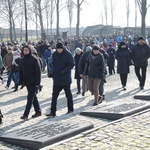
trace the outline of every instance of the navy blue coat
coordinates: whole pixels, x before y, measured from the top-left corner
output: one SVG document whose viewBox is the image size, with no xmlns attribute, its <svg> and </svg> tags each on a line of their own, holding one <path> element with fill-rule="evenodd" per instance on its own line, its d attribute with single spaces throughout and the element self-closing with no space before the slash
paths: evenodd
<svg viewBox="0 0 150 150">
<path fill-rule="evenodd" d="M 57 50 L 53 53 L 52 57 L 53 63 L 52 61 L 53 65 L 53 69 L 54 69 L 53 75 L 54 85 L 59 86 L 63 86 L 68 85 L 72 83 L 71 72 L 72 67 L 73 69 L 75 62 L 74 64 L 74 59 L 72 55 L 69 51 L 64 48 L 62 53 L 61 54 L 57 52 Z"/>
<path fill-rule="evenodd" d="M 119 48 L 116 52 L 117 66 L 117 73 L 120 74 L 125 74 L 129 73 L 129 67 L 131 60 L 131 52 L 127 49 L 129 48 L 121 49 L 123 48 Z"/>
</svg>

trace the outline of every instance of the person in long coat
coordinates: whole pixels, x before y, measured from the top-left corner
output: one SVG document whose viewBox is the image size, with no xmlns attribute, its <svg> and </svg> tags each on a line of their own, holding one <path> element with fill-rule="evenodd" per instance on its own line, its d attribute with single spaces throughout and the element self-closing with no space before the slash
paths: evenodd
<svg viewBox="0 0 150 150">
<path fill-rule="evenodd" d="M 71 90 L 71 86 L 72 80 L 71 75 L 71 71 L 74 66 L 74 60 L 72 55 L 71 52 L 68 51 L 61 42 L 58 42 L 56 45 L 56 50 L 53 54 L 52 56 L 53 72 L 53 88 L 52 99 L 51 104 L 50 113 L 46 114 L 47 117 L 54 117 L 56 116 L 57 106 L 57 100 L 60 92 L 63 90 L 65 91 L 65 93 L 67 100 L 68 112 L 66 113 L 70 113 L 74 111 L 73 102 L 73 98 Z"/>
<path fill-rule="evenodd" d="M 113 72 L 115 75 L 115 68 L 114 70 L 115 62 L 115 49 L 111 47 L 113 46 L 110 44 L 108 45 L 108 49 L 106 50 L 109 57 L 108 56 L 107 63 L 109 74 L 110 75 L 112 75 Z"/>
<path fill-rule="evenodd" d="M 82 78 L 81 77 L 79 73 L 79 68 L 78 67 L 80 58 L 83 53 L 81 49 L 80 48 L 76 48 L 75 50 L 75 54 L 74 58 L 75 62 L 75 78 L 77 81 L 77 90 L 78 90 L 76 94 L 80 94 L 81 92 L 81 85 L 80 87 L 81 84 L 80 83 Z"/>
<path fill-rule="evenodd" d="M 33 105 L 35 112 L 35 114 L 31 117 L 34 118 L 40 116 L 41 116 L 41 109 L 38 100 L 37 96 L 37 92 L 39 88 L 41 81 L 41 68 L 40 63 L 37 57 L 33 56 L 32 53 L 32 48 L 29 46 L 27 45 L 23 47 L 23 52 L 24 56 L 21 60 L 20 65 L 19 75 L 20 73 L 19 80 L 19 84 L 22 85 L 26 86 L 28 93 L 27 98 L 27 102 L 25 110 L 23 114 L 20 119 L 23 119 L 24 121 L 28 120 L 28 116 L 30 112 L 32 105 Z"/>
<path fill-rule="evenodd" d="M 123 90 L 126 90 L 126 86 L 128 74 L 130 72 L 129 68 L 131 60 L 131 53 L 127 47 L 125 42 L 121 42 L 118 47 L 118 51 L 117 49 L 116 54 L 115 56 L 117 61 L 117 72 L 120 76 L 120 78 Z"/>
<path fill-rule="evenodd" d="M 92 95 L 94 95 L 94 102 L 93 106 L 97 105 L 103 101 L 101 101 L 102 99 L 102 95 L 99 95 L 99 88 L 101 80 L 103 80 L 104 76 L 105 69 L 104 64 L 104 58 L 102 54 L 101 54 L 98 46 L 94 46 L 92 47 L 92 51 L 89 55 L 87 59 L 87 64 L 86 62 L 85 70 L 84 74 L 88 76 L 88 88 Z"/>
</svg>

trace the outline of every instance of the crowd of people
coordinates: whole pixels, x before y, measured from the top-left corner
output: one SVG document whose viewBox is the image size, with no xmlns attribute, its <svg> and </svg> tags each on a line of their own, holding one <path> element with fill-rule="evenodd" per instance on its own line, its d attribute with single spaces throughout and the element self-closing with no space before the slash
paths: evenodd
<svg viewBox="0 0 150 150">
<path fill-rule="evenodd" d="M 22 90 L 25 86 L 27 89 L 27 101 L 24 113 L 23 114 L 20 119 L 27 120 L 32 106 L 32 104 L 36 113 L 31 117 L 33 118 L 43 115 L 37 97 L 37 93 L 42 90 L 41 79 L 42 78 L 41 73 L 43 72 L 47 72 L 47 76 L 53 79 L 53 88 L 51 105 L 50 112 L 45 116 L 50 117 L 55 117 L 57 109 L 57 99 L 61 90 L 64 90 L 67 99 L 67 103 L 68 109 L 67 113 L 70 113 L 74 111 L 73 98 L 71 90 L 71 85 L 72 81 L 71 70 L 75 68 L 74 78 L 76 79 L 76 86 L 77 90 L 76 94 L 82 94 L 84 97 L 88 90 L 94 98 L 93 106 L 100 104 L 105 98 L 104 90 L 104 86 L 107 80 L 106 77 L 107 74 L 112 75 L 117 72 L 120 77 L 120 82 L 123 90 L 128 90 L 126 89 L 128 75 L 130 71 L 130 66 L 134 65 L 136 75 L 139 82 L 139 88 L 143 91 L 145 84 L 147 67 L 148 65 L 148 60 L 150 56 L 150 48 L 145 39 L 141 36 L 137 37 L 136 39 L 129 36 L 122 36 L 116 35 L 115 38 L 112 36 L 105 37 L 101 42 L 101 38 L 97 37 L 87 37 L 75 39 L 69 39 L 65 41 L 61 38 L 56 40 L 46 41 L 42 40 L 37 42 L 37 43 L 29 41 L 28 43 L 22 42 L 24 43 L 2 43 L 0 50 L 0 77 L 2 84 L 6 83 L 5 86 L 6 89 L 10 88 L 11 81 L 14 83 L 13 92 L 17 92 L 20 85 Z M 3 78 L 4 70 L 8 76 L 6 82 L 5 82 Z M 2 115 L 0 112 L 0 119 Z M 118 62 L 115 64 L 115 60 Z M 117 66 L 115 71 L 115 65 Z M 0 121 L 2 123 L 2 118 Z"/>
</svg>

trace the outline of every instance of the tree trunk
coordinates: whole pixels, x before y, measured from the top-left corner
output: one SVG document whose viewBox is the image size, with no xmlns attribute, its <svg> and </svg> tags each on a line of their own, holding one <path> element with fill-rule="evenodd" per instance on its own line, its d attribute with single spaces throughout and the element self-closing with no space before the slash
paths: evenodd
<svg viewBox="0 0 150 150">
<path fill-rule="evenodd" d="M 43 20 L 41 6 L 41 0 L 38 4 L 39 18 L 41 30 L 41 36 L 42 40 L 45 40 L 46 38 L 46 36 L 43 24 Z"/>
<path fill-rule="evenodd" d="M 10 35 L 10 39 L 11 43 L 13 40 L 12 27 L 12 15 L 11 11 L 12 13 L 11 9 L 11 5 L 10 0 L 8 0 L 9 14 L 9 23 L 10 29 L 9 27 Z"/>
<path fill-rule="evenodd" d="M 77 0 L 77 19 L 76 32 L 76 37 L 79 37 L 79 31 L 80 17 L 80 7 L 79 0 Z"/>
<path fill-rule="evenodd" d="M 146 15 L 147 9 L 146 11 L 147 7 L 146 9 L 147 5 L 147 0 L 142 0 L 142 4 L 141 8 L 142 6 L 141 11 L 142 9 L 141 15 L 142 19 L 141 30 L 141 34 L 144 38 L 145 36 L 145 21 Z"/>
<path fill-rule="evenodd" d="M 56 34 L 58 38 L 59 36 L 59 2 L 61 1 L 57 0 L 56 9 L 57 22 L 56 23 Z"/>
</svg>

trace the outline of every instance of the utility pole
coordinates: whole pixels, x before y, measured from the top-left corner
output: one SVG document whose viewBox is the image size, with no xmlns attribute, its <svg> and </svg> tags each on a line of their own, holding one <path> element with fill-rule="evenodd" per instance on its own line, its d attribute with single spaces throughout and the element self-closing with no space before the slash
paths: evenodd
<svg viewBox="0 0 150 150">
<path fill-rule="evenodd" d="M 27 14 L 26 1 L 27 0 L 24 0 L 24 4 L 25 18 L 25 41 L 28 42 L 28 27 L 27 20 L 28 22 Z"/>
</svg>

